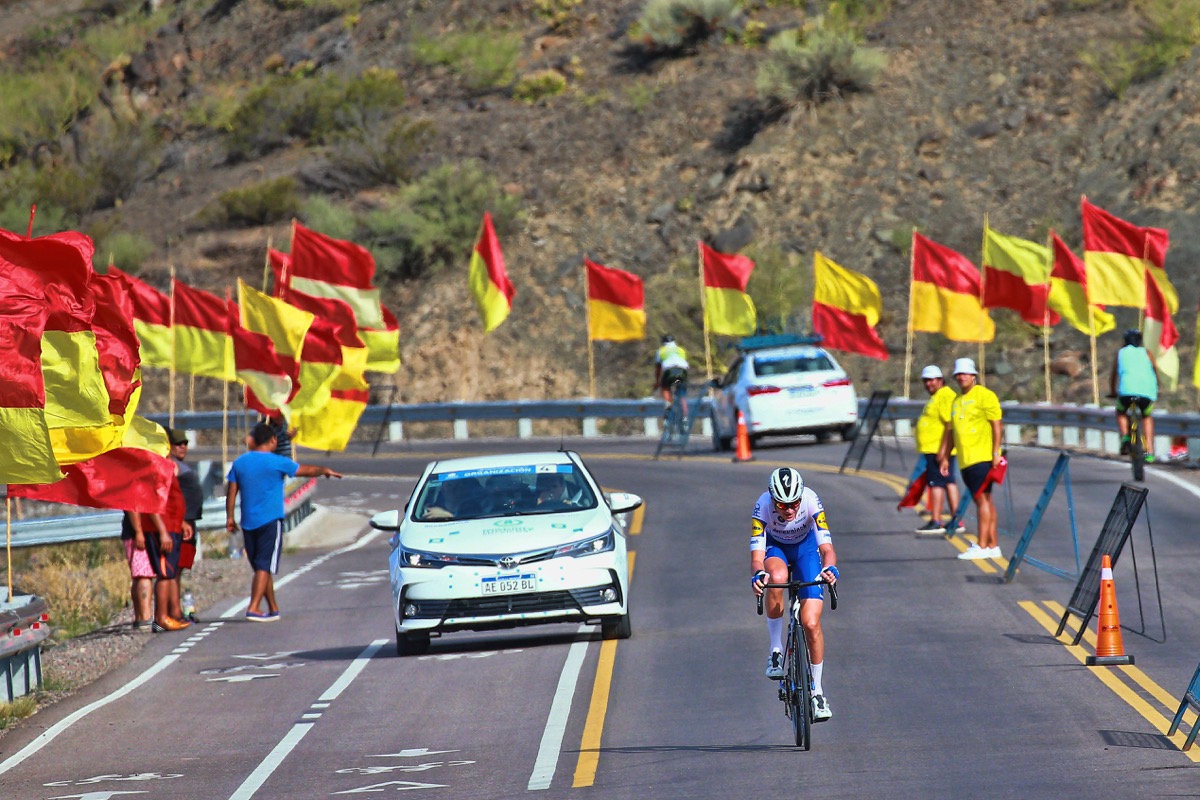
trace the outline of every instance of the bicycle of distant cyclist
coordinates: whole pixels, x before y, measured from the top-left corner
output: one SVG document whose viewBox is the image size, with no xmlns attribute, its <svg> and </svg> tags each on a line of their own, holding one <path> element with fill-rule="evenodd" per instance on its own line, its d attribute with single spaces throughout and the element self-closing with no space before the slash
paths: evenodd
<svg viewBox="0 0 1200 800">
<path fill-rule="evenodd" d="M 1133 480 L 1139 482 L 1144 482 L 1146 444 L 1142 434 L 1142 422 L 1144 418 L 1144 414 L 1136 398 L 1130 398 L 1134 401 L 1128 404 L 1124 411 L 1129 421 L 1129 431 L 1128 454 L 1131 464 Z M 1108 395 L 1113 398 L 1117 395 Z"/>
<path fill-rule="evenodd" d="M 689 419 L 689 411 L 687 399 L 688 388 L 686 383 L 681 379 L 674 379 L 668 388 L 671 400 L 664 417 L 663 429 L 654 458 L 657 458 L 665 446 L 686 446 L 690 430 Z"/>
<path fill-rule="evenodd" d="M 796 746 L 806 751 L 810 750 L 813 720 L 812 697 L 812 679 L 808 646 L 800 620 L 801 597 L 798 590 L 811 586 L 828 585 L 831 609 L 837 609 L 837 586 L 823 579 L 809 582 L 791 581 L 784 583 L 768 583 L 763 586 L 764 593 L 757 598 L 758 615 L 762 614 L 766 589 L 788 589 L 789 622 L 785 641 L 784 664 L 784 676 L 779 682 L 778 695 L 785 708 L 785 714 L 790 721 Z"/>
</svg>

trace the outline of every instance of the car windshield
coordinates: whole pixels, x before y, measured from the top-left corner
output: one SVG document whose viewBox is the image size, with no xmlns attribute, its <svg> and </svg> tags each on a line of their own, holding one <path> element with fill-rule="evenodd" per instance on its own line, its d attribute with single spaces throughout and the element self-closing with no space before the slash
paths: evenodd
<svg viewBox="0 0 1200 800">
<path fill-rule="evenodd" d="M 597 507 L 597 499 L 581 472 L 572 464 L 532 464 L 518 466 L 461 470 L 431 474 L 423 487 L 414 506 L 412 519 L 420 521 L 441 521 L 464 520 L 496 516 L 522 515 L 577 511 Z"/>
<path fill-rule="evenodd" d="M 763 377 L 797 373 L 828 371 L 836 369 L 830 359 L 823 353 L 813 355 L 802 355 L 771 357 L 757 357 L 754 361 L 754 371 L 757 377 Z"/>
</svg>

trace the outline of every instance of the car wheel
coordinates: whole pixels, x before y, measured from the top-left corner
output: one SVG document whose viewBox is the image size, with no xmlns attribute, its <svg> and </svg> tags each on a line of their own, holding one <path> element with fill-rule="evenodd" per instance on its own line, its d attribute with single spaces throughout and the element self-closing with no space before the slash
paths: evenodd
<svg viewBox="0 0 1200 800">
<path fill-rule="evenodd" d="M 832 433 L 828 431 L 821 431 L 815 434 L 816 440 L 817 443 L 822 444 L 826 443 L 830 441 L 832 437 Z"/>
<path fill-rule="evenodd" d="M 848 424 L 843 426 L 840 432 L 840 435 L 843 441 L 848 441 L 854 438 L 854 434 L 856 427 L 854 424 Z"/>
<path fill-rule="evenodd" d="M 408 633 L 396 632 L 396 655 L 402 657 L 421 655 L 427 652 L 430 646 L 430 635 L 426 632 Z"/>
<path fill-rule="evenodd" d="M 616 618 L 604 619 L 601 623 L 601 632 L 603 640 L 624 639 L 628 639 L 631 635 L 631 621 L 629 613 Z"/>
<path fill-rule="evenodd" d="M 716 412 L 710 412 L 710 422 L 712 430 L 713 447 L 716 452 L 729 451 L 731 445 L 732 437 L 726 437 L 721 435 Z"/>
</svg>

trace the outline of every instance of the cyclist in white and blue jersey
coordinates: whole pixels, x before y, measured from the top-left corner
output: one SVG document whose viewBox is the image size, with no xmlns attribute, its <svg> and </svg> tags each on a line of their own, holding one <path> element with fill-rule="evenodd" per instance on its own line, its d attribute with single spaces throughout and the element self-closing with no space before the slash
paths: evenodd
<svg viewBox="0 0 1200 800">
<path fill-rule="evenodd" d="M 1130 443 L 1130 426 L 1127 410 L 1129 406 L 1136 403 L 1143 413 L 1141 441 L 1145 444 L 1145 461 L 1154 462 L 1153 446 L 1154 424 L 1151 414 L 1158 392 L 1156 369 L 1152 354 L 1143 346 L 1141 330 L 1131 329 L 1124 333 L 1125 345 L 1118 351 L 1110 377 L 1110 395 L 1116 397 L 1116 417 L 1121 438 L 1121 455 L 1128 455 Z"/>
<path fill-rule="evenodd" d="M 837 560 L 821 501 L 815 492 L 805 485 L 799 471 L 789 467 L 775 469 L 770 478 L 769 489 L 758 498 L 753 511 L 751 545 L 752 587 L 756 596 L 762 596 L 765 583 L 786 583 L 789 579 L 788 565 L 795 571 L 791 579 L 805 582 L 817 580 L 819 576 L 831 584 L 838 580 Z M 813 680 L 813 716 L 815 720 L 826 720 L 833 716 L 822 686 L 824 642 L 820 619 L 823 608 L 823 586 L 801 588 L 800 620 L 808 646 Z M 780 679 L 784 677 L 783 644 L 785 599 L 783 589 L 767 590 L 766 603 L 767 623 L 771 649 L 766 672 L 767 678 Z"/>
</svg>

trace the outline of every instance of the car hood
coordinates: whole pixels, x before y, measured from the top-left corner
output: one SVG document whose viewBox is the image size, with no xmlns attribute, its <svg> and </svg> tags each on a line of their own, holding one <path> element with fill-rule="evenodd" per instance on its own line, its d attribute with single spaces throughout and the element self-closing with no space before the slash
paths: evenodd
<svg viewBox="0 0 1200 800">
<path fill-rule="evenodd" d="M 408 522 L 400 533 L 400 542 L 404 547 L 419 551 L 460 555 L 495 555 L 543 550 L 605 533 L 611 524 L 611 516 L 605 506 L 595 509 L 547 514 L 490 518 L 466 521 L 432 522 Z"/>
</svg>

